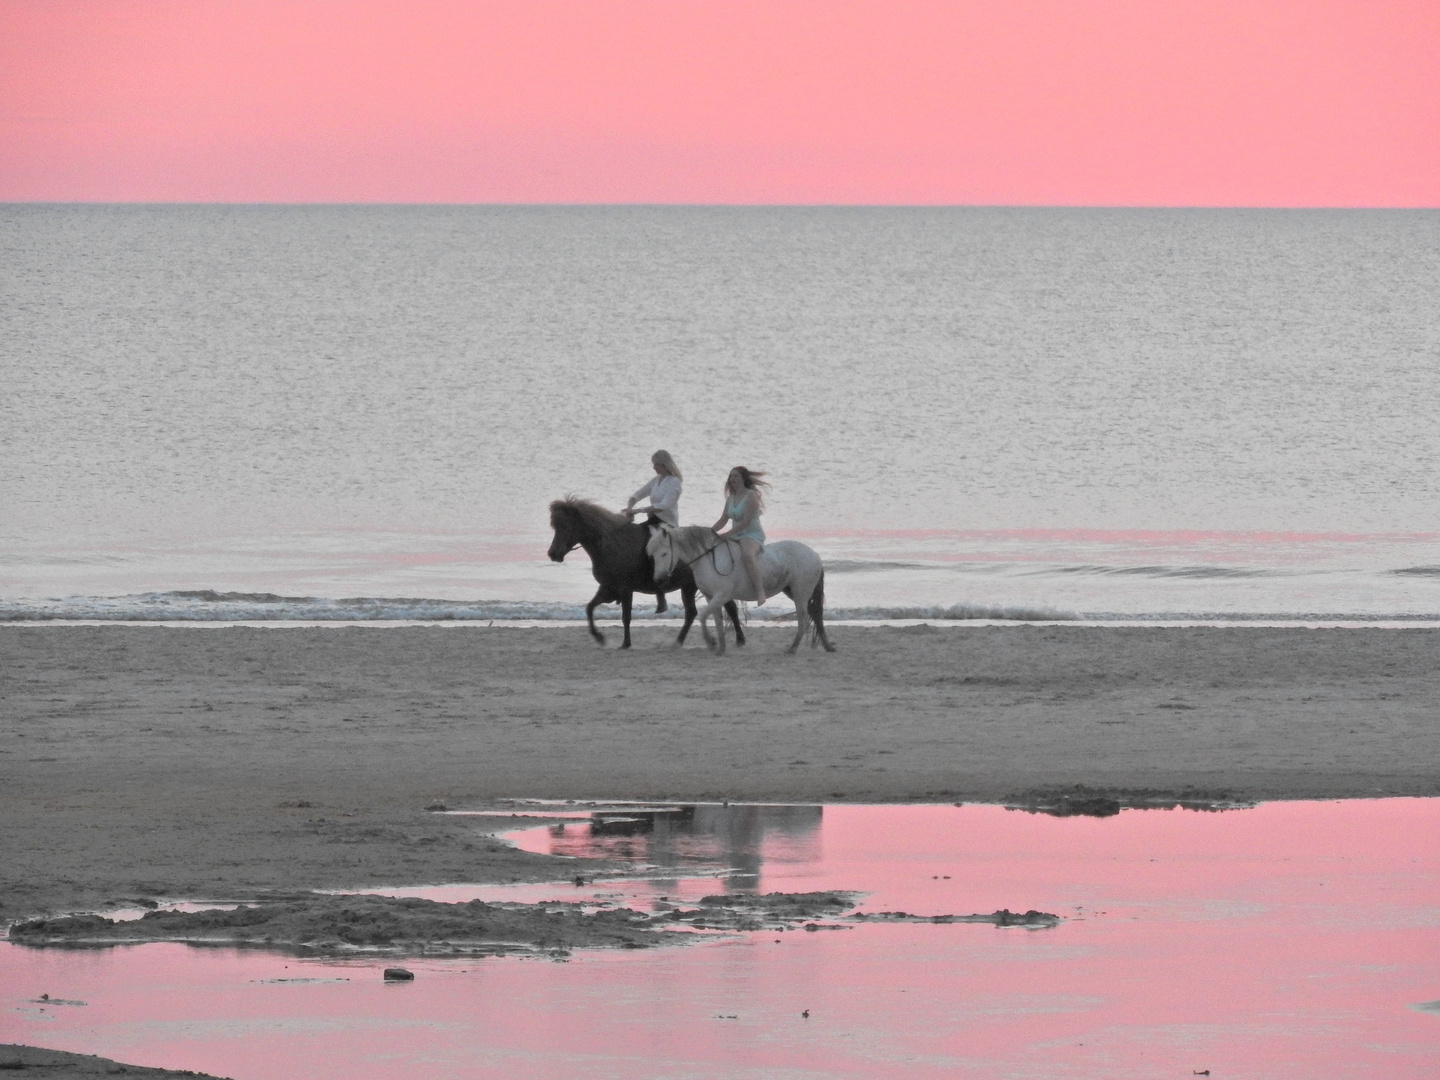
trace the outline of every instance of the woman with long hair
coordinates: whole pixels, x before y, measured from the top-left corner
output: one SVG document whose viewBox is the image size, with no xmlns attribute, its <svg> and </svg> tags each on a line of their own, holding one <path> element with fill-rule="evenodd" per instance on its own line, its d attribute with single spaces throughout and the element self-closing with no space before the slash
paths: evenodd
<svg viewBox="0 0 1440 1080">
<path fill-rule="evenodd" d="M 667 450 L 661 449 L 652 454 L 651 460 L 655 475 L 631 496 L 622 512 L 633 521 L 637 514 L 646 513 L 651 524 L 657 522 L 675 526 L 679 524 L 678 505 L 682 489 L 682 474 L 672 455 Z M 657 597 L 656 613 L 661 614 L 669 608 L 665 595 L 662 591 Z M 635 505 L 647 496 L 650 504 L 642 506 Z"/>
<path fill-rule="evenodd" d="M 757 606 L 764 604 L 767 599 L 763 576 L 758 568 L 758 557 L 763 549 L 765 535 L 758 519 L 765 509 L 762 488 L 768 488 L 770 484 L 761 478 L 766 474 L 737 465 L 728 474 L 724 489 L 726 500 L 723 512 L 713 527 L 720 539 L 734 539 L 739 543 L 744 566 L 756 599 Z M 727 531 L 720 531 L 728 521 L 731 525 Z"/>
</svg>

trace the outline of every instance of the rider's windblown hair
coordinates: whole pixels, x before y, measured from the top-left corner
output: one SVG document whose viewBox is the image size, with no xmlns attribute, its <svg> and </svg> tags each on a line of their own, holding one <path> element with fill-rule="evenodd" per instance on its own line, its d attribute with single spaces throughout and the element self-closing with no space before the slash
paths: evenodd
<svg viewBox="0 0 1440 1080">
<path fill-rule="evenodd" d="M 664 473 L 677 479 L 683 479 L 682 473 L 671 454 L 666 450 L 662 449 L 656 451 L 651 458 L 652 463 Z"/>
<path fill-rule="evenodd" d="M 735 466 L 731 471 L 731 475 L 738 474 L 742 482 L 743 487 L 753 492 L 757 501 L 757 509 L 763 509 L 764 503 L 762 488 L 768 488 L 772 485 L 763 479 L 766 474 L 760 471 L 752 470 L 744 466 Z M 729 479 L 728 475 L 724 491 L 729 491 Z"/>
</svg>

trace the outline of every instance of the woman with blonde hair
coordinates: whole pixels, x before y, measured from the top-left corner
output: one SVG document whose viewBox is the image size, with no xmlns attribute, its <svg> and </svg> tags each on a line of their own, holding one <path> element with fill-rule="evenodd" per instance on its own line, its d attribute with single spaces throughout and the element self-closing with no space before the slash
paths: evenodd
<svg viewBox="0 0 1440 1080">
<path fill-rule="evenodd" d="M 679 525 L 678 504 L 682 489 L 682 474 L 672 455 L 667 450 L 661 449 L 652 454 L 651 461 L 656 475 L 633 494 L 622 512 L 633 521 L 636 514 L 647 513 L 649 523 L 662 523 L 674 526 Z M 663 591 L 657 595 L 656 613 L 661 614 L 669 608 Z M 636 507 L 637 502 L 648 497 L 649 505 Z"/>
<path fill-rule="evenodd" d="M 758 520 L 764 509 L 762 489 L 771 486 L 761 478 L 766 474 L 737 465 L 729 472 L 724 488 L 726 503 L 722 514 L 713 527 L 720 539 L 735 539 L 741 548 L 742 560 L 758 605 L 764 604 L 767 599 L 763 576 L 758 568 L 758 558 L 763 549 L 765 534 Z M 731 526 L 726 532 L 719 531 L 728 521 Z"/>
</svg>

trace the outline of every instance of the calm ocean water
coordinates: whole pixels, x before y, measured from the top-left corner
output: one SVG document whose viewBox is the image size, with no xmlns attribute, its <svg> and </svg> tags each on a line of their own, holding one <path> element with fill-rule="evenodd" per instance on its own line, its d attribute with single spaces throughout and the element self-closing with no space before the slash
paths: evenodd
<svg viewBox="0 0 1440 1080">
<path fill-rule="evenodd" d="M 1440 615 L 1440 212 L 1042 209 L 89 206 L 10 205 L 0 217 L 0 618 L 572 618 L 593 589 L 583 555 L 557 567 L 545 560 L 547 501 L 573 491 L 617 505 L 649 475 L 648 453 L 666 446 L 685 469 L 684 520 L 712 522 L 730 464 L 766 469 L 774 483 L 767 532 L 810 542 L 827 560 L 829 604 L 842 616 L 1430 620 Z"/>
</svg>

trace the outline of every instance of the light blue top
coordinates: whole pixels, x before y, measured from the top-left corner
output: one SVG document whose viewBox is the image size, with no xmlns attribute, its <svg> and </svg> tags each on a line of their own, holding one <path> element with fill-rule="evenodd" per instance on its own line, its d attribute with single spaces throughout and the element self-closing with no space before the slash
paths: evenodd
<svg viewBox="0 0 1440 1080">
<path fill-rule="evenodd" d="M 761 526 L 757 515 L 745 529 L 732 532 L 727 538 L 736 539 L 752 539 L 763 546 L 765 539 L 765 534 Z M 741 495 L 738 501 L 732 501 L 727 497 L 726 512 L 732 523 L 737 523 L 744 513 L 745 509 L 746 495 Z"/>
</svg>

